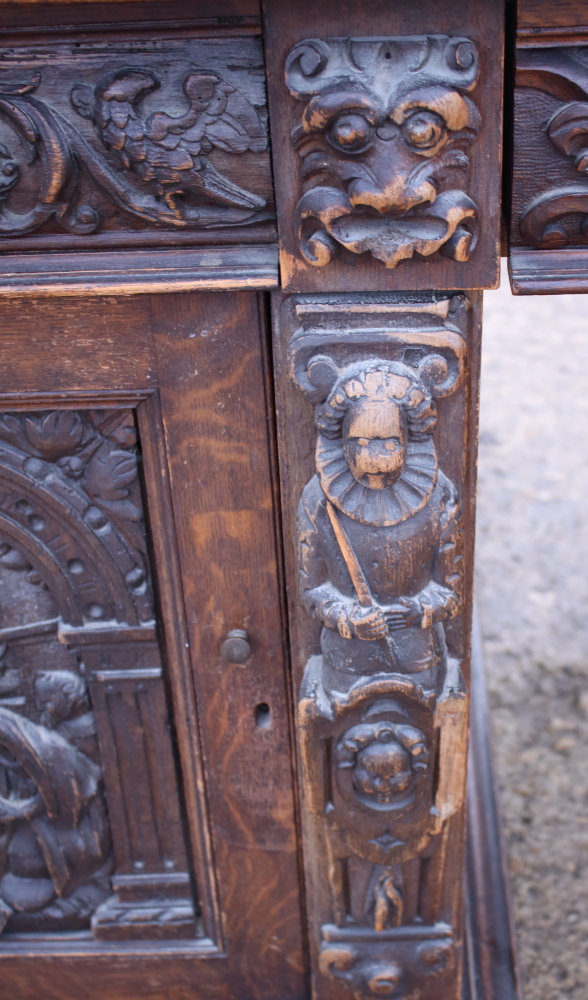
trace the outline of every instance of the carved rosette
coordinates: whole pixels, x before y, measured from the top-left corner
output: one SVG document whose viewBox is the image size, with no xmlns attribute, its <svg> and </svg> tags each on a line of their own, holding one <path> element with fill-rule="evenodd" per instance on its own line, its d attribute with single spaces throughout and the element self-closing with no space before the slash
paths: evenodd
<svg viewBox="0 0 588 1000">
<path fill-rule="evenodd" d="M 308 39 L 297 44 L 286 59 L 285 78 L 289 91 L 303 106 L 291 139 L 301 158 L 302 195 L 295 214 L 300 253 L 310 265 L 325 266 L 337 255 L 352 262 L 352 255 L 370 254 L 390 269 L 416 254 L 426 258 L 437 252 L 461 262 L 469 259 L 475 248 L 478 230 L 477 207 L 467 193 L 469 168 L 468 149 L 482 127 L 479 112 L 468 95 L 477 85 L 479 70 L 477 47 L 467 38 L 432 35 L 404 37 Z"/>
<path fill-rule="evenodd" d="M 177 783 L 156 633 L 138 469 L 137 437 L 132 410 L 57 410 L 0 415 L 0 845 L 0 930 L 50 933 L 90 928 L 97 940 L 194 937 L 195 915 L 178 802 L 170 792 Z M 148 746 L 158 747 L 157 769 L 148 757 Z"/>
<path fill-rule="evenodd" d="M 463 611 L 463 531 L 458 490 L 438 461 L 436 449 L 437 400 L 457 392 L 465 373 L 467 301 L 461 296 L 428 299 L 386 295 L 373 300 L 300 298 L 295 308 L 301 324 L 289 343 L 290 378 L 315 406 L 317 475 L 304 488 L 298 514 L 300 592 L 303 604 L 318 626 L 321 653 L 308 659 L 301 688 L 298 715 L 303 784 L 312 852 L 323 858 L 324 871 L 315 875 L 328 886 L 329 900 L 317 905 L 325 920 L 320 927 L 319 966 L 321 973 L 346 985 L 355 997 L 411 997 L 428 1000 L 455 989 L 461 944 L 451 908 L 442 902 L 450 824 L 463 805 L 465 792 L 468 701 L 458 659 L 447 646 L 446 625 Z"/>
</svg>

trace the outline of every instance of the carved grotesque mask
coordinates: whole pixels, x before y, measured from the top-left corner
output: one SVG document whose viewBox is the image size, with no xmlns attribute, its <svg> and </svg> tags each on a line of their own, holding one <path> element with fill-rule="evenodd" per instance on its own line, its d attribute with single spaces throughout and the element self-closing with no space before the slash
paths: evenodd
<svg viewBox="0 0 588 1000">
<path fill-rule="evenodd" d="M 288 56 L 285 79 L 292 94 L 306 104 L 292 138 L 303 160 L 304 194 L 298 205 L 298 233 L 301 250 L 307 261 L 318 266 L 328 263 L 339 245 L 356 254 L 369 252 L 390 268 L 417 252 L 425 257 L 439 250 L 459 261 L 467 260 L 476 243 L 476 207 L 465 191 L 469 167 L 467 150 L 480 128 L 480 115 L 466 94 L 476 86 L 479 65 L 475 46 L 468 39 L 438 36 L 404 38 L 350 39 L 312 39 L 299 43 Z"/>
</svg>

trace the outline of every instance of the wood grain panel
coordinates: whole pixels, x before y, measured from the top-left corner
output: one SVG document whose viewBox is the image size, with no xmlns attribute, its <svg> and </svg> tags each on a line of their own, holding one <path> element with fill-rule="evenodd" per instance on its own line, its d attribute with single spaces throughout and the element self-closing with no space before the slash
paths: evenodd
<svg viewBox="0 0 588 1000">
<path fill-rule="evenodd" d="M 572 44 L 574 31 L 588 25 L 588 3 L 584 0 L 558 0 L 557 4 L 549 0 L 517 0 L 517 32 L 519 36 L 518 42 L 531 45 L 544 44 Z"/>
<path fill-rule="evenodd" d="M 139 26 L 143 28 L 162 24 L 180 26 L 199 25 L 206 29 L 214 28 L 226 31 L 251 28 L 258 30 L 260 12 L 258 0 L 189 0 L 185 2 L 162 0 L 82 0 L 22 0 L 5 0 L 0 6 L 0 23 L 2 27 L 16 33 L 33 33 L 83 29 L 89 31 L 103 30 L 105 22 L 115 25 L 123 30 Z"/>
<path fill-rule="evenodd" d="M 10 400 L 34 394 L 41 405 L 53 405 L 61 396 L 66 406 L 79 406 L 80 399 L 91 398 L 94 405 L 103 405 L 111 397 L 111 405 L 117 405 L 117 400 L 143 398 L 157 388 L 154 351 L 150 330 L 149 303 L 147 298 L 132 300 L 103 299 L 94 302 L 91 308 L 82 299 L 59 299 L 26 300 L 4 299 L 0 312 L 0 398 L 5 410 L 12 404 Z M 31 397 L 23 403 L 31 408 Z"/>
</svg>

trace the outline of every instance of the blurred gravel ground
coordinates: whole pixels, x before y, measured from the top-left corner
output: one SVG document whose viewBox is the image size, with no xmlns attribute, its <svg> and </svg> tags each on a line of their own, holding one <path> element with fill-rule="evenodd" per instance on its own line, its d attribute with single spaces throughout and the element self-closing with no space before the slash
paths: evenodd
<svg viewBox="0 0 588 1000">
<path fill-rule="evenodd" d="M 526 1000 L 585 1000 L 588 996 L 588 314 L 588 299 L 582 295 L 512 298 L 505 273 L 500 291 L 485 293 L 477 548 L 477 600 L 481 618 L 501 799 L 512 884 L 520 961 Z"/>
</svg>

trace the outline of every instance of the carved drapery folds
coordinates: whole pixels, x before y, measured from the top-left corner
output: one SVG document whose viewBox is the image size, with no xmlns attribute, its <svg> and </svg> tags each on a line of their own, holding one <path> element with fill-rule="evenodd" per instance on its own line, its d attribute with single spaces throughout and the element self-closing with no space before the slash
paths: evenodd
<svg viewBox="0 0 588 1000">
<path fill-rule="evenodd" d="M 457 392 L 465 374 L 467 301 L 462 296 L 419 298 L 383 296 L 374 301 L 300 298 L 295 308 L 301 325 L 289 342 L 289 372 L 294 383 L 315 406 L 316 473 L 303 490 L 298 511 L 298 571 L 301 602 L 320 633 L 320 653 L 309 656 L 299 699 L 299 735 L 309 836 L 324 868 L 314 879 L 326 882 L 329 899 L 316 906 L 321 915 L 319 965 L 322 974 L 346 984 L 354 997 L 413 997 L 428 1000 L 454 989 L 460 943 L 455 914 L 447 903 L 446 864 L 449 824 L 464 802 L 468 701 L 458 659 L 448 646 L 447 625 L 462 615 L 464 574 L 463 531 L 459 486 L 444 471 L 436 449 L 437 400 Z"/>
<path fill-rule="evenodd" d="M 515 141 L 515 154 L 519 159 L 526 149 L 531 151 L 538 168 L 527 177 L 522 171 L 516 170 L 515 201 L 520 207 L 515 217 L 519 232 L 514 234 L 514 242 L 541 249 L 556 249 L 567 246 L 585 244 L 588 237 L 588 75 L 588 48 L 579 46 L 535 49 L 520 49 L 517 54 L 517 121 Z M 525 197 L 527 187 L 532 197 Z"/>
<path fill-rule="evenodd" d="M 90 43 L 72 61 L 71 52 L 59 45 L 39 53 L 25 48 L 12 50 L 0 73 L 0 240 L 34 233 L 46 244 L 49 234 L 82 238 L 116 231 L 139 243 L 142 232 L 153 244 L 156 230 L 196 232 L 235 226 L 242 228 L 271 219 L 267 130 L 263 118 L 264 88 L 250 68 L 260 60 L 258 39 L 245 39 L 221 58 L 216 41 L 164 41 L 147 43 L 139 58 L 131 46 L 117 45 L 118 59 L 104 61 L 104 47 Z M 258 191 L 261 183 L 263 195 L 249 189 L 250 181 Z"/>
<path fill-rule="evenodd" d="M 192 937 L 195 932 L 194 906 L 177 800 L 170 792 L 176 782 L 158 646 L 153 621 L 153 606 L 137 461 L 137 440 L 132 410 L 54 411 L 0 414 L 0 931 L 45 933 L 91 929 L 97 939 Z M 149 746 L 157 747 L 157 762 L 149 757 Z"/>
<path fill-rule="evenodd" d="M 468 94 L 475 89 L 480 71 L 476 46 L 466 38 L 431 35 L 406 37 L 309 39 L 295 45 L 286 60 L 285 77 L 290 93 L 302 103 L 299 123 L 292 132 L 292 141 L 300 156 L 303 193 L 298 203 L 295 220 L 300 251 L 307 262 L 322 268 L 337 255 L 352 262 L 353 255 L 370 254 L 390 269 L 416 254 L 426 258 L 438 251 L 458 261 L 467 261 L 475 248 L 478 228 L 477 207 L 467 193 L 469 168 L 468 149 L 481 128 L 480 114 Z"/>
</svg>

